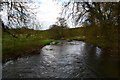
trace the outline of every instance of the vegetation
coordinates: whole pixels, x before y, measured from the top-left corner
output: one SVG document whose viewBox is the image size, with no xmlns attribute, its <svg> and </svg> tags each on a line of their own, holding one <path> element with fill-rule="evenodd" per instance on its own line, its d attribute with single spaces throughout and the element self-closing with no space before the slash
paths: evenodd
<svg viewBox="0 0 120 80">
<path fill-rule="evenodd" d="M 67 15 L 64 17 L 68 16 L 67 20 L 68 19 L 70 19 L 69 16 L 72 16 L 74 17 L 72 18 L 73 24 L 77 25 L 82 24 L 83 24 L 83 28 L 76 30 L 74 28 L 73 32 L 75 33 L 67 33 L 71 35 L 72 36 L 68 36 L 74 39 L 81 39 L 94 44 L 103 48 L 106 48 L 103 50 L 106 50 L 109 54 L 110 52 L 113 56 L 113 54 L 117 54 L 118 55 L 119 46 L 118 48 L 119 43 L 119 38 L 118 40 L 119 34 L 118 36 L 119 32 L 119 24 L 118 26 L 119 22 L 119 19 L 120 15 L 118 11 L 119 5 L 120 4 L 119 2 L 117 3 L 106 2 L 102 3 L 98 2 L 88 3 L 90 2 L 84 3 L 85 2 L 81 3 L 77 2 L 73 1 L 74 2 L 68 2 L 68 3 L 64 5 L 64 10 L 63 15 Z M 70 5 L 72 8 L 72 13 L 66 14 L 69 10 Z M 77 16 L 73 16 L 74 15 L 78 15 Z M 76 11 L 73 10 L 77 9 L 76 10 Z M 83 8 L 80 8 L 81 7 Z"/>
<path fill-rule="evenodd" d="M 2 46 L 3 50 L 2 48 L 3 54 L 3 62 L 7 61 L 8 60 L 18 58 L 18 57 L 27 55 L 39 53 L 40 49 L 41 48 L 45 45 L 46 45 L 54 41 L 57 43 L 58 42 L 52 39 L 48 39 L 41 36 L 41 32 L 43 35 L 42 31 L 38 31 L 27 29 L 9 29 L 9 32 L 17 36 L 19 38 L 16 38 L 12 36 L 5 32 L 3 32 L 2 41 Z"/>
</svg>

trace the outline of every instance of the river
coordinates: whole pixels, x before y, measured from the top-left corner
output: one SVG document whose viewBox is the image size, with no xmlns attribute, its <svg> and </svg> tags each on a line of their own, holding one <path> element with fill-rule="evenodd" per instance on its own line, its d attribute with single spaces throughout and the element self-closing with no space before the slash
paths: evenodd
<svg viewBox="0 0 120 80">
<path fill-rule="evenodd" d="M 115 72 L 115 70 L 114 69 L 118 67 L 117 63 L 112 62 L 116 65 L 113 65 L 109 60 L 102 56 L 103 54 L 101 49 L 91 44 L 80 41 L 73 41 L 69 42 L 65 41 L 60 41 L 60 43 L 55 45 L 47 45 L 43 47 L 40 51 L 40 54 L 35 55 L 27 57 L 18 58 L 18 59 L 13 61 L 13 60 L 6 62 L 8 63 L 3 64 L 3 68 L 2 77 L 5 78 L 50 78 L 85 78 L 83 77 L 92 78 L 105 77 L 109 77 L 113 74 L 117 75 L 114 73 L 109 73 L 111 72 Z"/>
</svg>

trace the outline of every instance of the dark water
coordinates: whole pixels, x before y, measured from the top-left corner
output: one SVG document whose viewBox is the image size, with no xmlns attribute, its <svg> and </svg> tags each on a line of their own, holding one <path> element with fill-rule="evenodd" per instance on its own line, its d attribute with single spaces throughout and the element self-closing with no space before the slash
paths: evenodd
<svg viewBox="0 0 120 80">
<path fill-rule="evenodd" d="M 3 78 L 47 78 L 51 77 L 58 78 L 77 78 L 86 77 L 90 78 L 107 77 L 111 77 L 112 74 L 112 77 L 116 77 L 118 73 L 117 72 L 119 68 L 118 67 L 118 63 L 112 62 L 108 59 L 105 58 L 107 57 L 103 57 L 102 50 L 99 48 L 87 43 L 85 43 L 81 41 L 71 41 L 73 42 L 60 41 L 62 42 L 56 45 L 48 45 L 42 48 L 39 55 L 35 55 L 30 57 L 22 58 L 17 59 L 19 60 L 14 61 L 10 61 L 4 64 L 3 65 Z"/>
</svg>

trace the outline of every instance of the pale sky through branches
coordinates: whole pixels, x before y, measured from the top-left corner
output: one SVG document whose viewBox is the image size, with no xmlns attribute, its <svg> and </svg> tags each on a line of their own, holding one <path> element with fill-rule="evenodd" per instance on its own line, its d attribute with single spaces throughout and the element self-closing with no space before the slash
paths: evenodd
<svg viewBox="0 0 120 80">
<path fill-rule="evenodd" d="M 39 5 L 40 6 L 37 10 L 37 14 L 36 14 L 38 22 L 39 21 L 42 28 L 42 29 L 46 30 L 44 29 L 49 29 L 50 25 L 56 24 L 54 23 L 58 20 L 55 19 L 58 17 L 62 17 L 60 15 L 61 11 L 62 13 L 63 5 L 67 2 L 71 0 L 34 0 L 35 4 Z M 73 28 L 78 26 L 76 26 L 74 25 L 75 21 L 73 19 L 73 22 L 71 18 L 69 19 L 64 18 L 67 20 L 68 27 Z M 70 6 L 68 12 L 67 11 L 67 16 L 71 13 L 72 9 L 72 6 Z M 79 24 L 78 27 L 81 26 L 81 24 Z"/>
<path fill-rule="evenodd" d="M 49 29 L 50 25 L 52 25 L 56 23 L 57 19 L 57 17 L 61 17 L 60 14 L 62 12 L 63 6 L 64 3 L 70 1 L 68 0 L 33 0 L 33 2 L 30 2 L 29 4 L 29 2 L 25 5 L 29 6 L 27 7 L 30 8 L 30 12 L 34 13 L 34 15 L 31 15 L 34 17 L 35 15 L 36 20 L 35 22 L 33 18 L 31 18 L 31 21 L 29 25 L 26 26 L 35 27 L 31 24 L 35 24 L 40 23 L 39 26 L 40 24 L 40 28 L 38 29 L 46 30 L 44 29 Z M 7 14 L 7 8 L 3 8 L 5 9 L 1 12 L 0 13 L 1 18 L 2 16 L 2 20 L 3 20 L 6 25 L 8 21 L 7 22 L 8 14 L 7 16 L 8 12 Z M 68 25 L 70 28 L 73 27 L 72 25 L 73 21 L 72 23 L 71 19 L 67 19 Z M 68 15 L 71 11 L 69 9 L 68 11 Z M 13 26 L 15 29 L 16 25 L 15 25 L 10 25 Z M 15 13 L 11 14 L 14 15 L 18 15 Z M 29 11 L 28 12 L 29 14 Z"/>
<path fill-rule="evenodd" d="M 33 0 L 32 4 L 31 2 L 26 4 L 27 6 L 32 9 L 32 10 L 31 11 L 36 14 L 34 14 L 36 17 L 37 22 L 39 22 L 42 28 L 39 29 L 45 29 L 43 30 L 48 29 L 50 28 L 48 27 L 56 22 L 56 18 L 61 16 L 60 15 L 62 5 L 62 1 L 54 0 Z M 7 10 L 6 6 L 3 10 L 3 11 L 0 12 L 0 15 L 3 21 L 7 26 L 8 23 L 8 18 L 7 20 L 8 16 Z M 18 15 L 15 13 L 13 13 L 13 15 Z M 15 25 L 10 25 L 13 26 L 15 29 Z M 34 9 L 31 8 L 36 8 Z"/>
<path fill-rule="evenodd" d="M 41 1 L 37 3 L 41 6 L 36 10 L 38 10 L 37 13 L 38 11 L 37 15 L 36 13 L 38 21 L 40 21 L 42 28 L 43 29 L 48 29 L 50 25 L 54 24 L 56 22 L 56 18 L 60 16 L 61 8 L 62 6 L 60 2 L 51 0 L 38 0 Z"/>
<path fill-rule="evenodd" d="M 62 11 L 63 7 L 63 6 L 65 3 L 66 2 L 71 1 L 69 0 L 31 0 L 34 2 L 28 2 L 25 6 L 27 5 L 28 7 L 27 6 L 28 10 L 30 7 L 30 12 L 29 11 L 27 11 L 28 13 L 32 12 L 33 13 L 35 14 L 30 16 L 34 17 L 36 18 L 29 18 L 32 20 L 29 22 L 30 24 L 26 26 L 29 26 L 33 28 L 34 26 L 31 24 L 35 24 L 37 25 L 38 23 L 38 27 L 40 24 L 40 29 L 46 30 L 44 29 L 49 29 L 50 25 L 52 25 L 56 23 L 57 19 L 57 17 L 61 17 L 60 14 Z M 86 19 L 88 14 L 86 14 L 88 13 L 84 14 L 84 16 L 80 19 L 79 20 L 76 24 L 76 21 L 81 13 L 83 12 L 82 7 L 80 7 L 78 12 L 76 14 L 76 7 L 73 8 L 72 6 L 73 6 L 72 2 L 70 5 L 69 3 L 69 7 L 68 5 L 66 9 L 64 6 L 65 10 L 64 8 L 63 12 L 66 12 L 64 13 L 66 14 L 61 16 L 64 17 L 67 21 L 68 27 L 72 28 L 75 27 L 80 27 L 82 26 L 82 22 L 86 20 L 84 19 Z M 6 24 L 7 26 L 8 22 L 8 17 L 7 8 L 9 7 L 6 7 L 2 6 L 4 7 L 3 11 L 0 12 L 0 16 L 2 19 L 5 25 Z M 15 15 L 13 16 L 17 15 L 17 13 L 13 13 L 10 15 Z M 12 25 L 9 26 L 17 27 L 14 24 Z M 87 0 L 90 2 L 93 0 Z M 66 18 L 66 16 L 68 17 L 69 15 L 69 18 Z M 81 19 L 81 23 L 79 22 Z M 82 0 L 77 0 L 80 1 Z M 34 8 L 36 9 L 31 9 Z"/>
</svg>

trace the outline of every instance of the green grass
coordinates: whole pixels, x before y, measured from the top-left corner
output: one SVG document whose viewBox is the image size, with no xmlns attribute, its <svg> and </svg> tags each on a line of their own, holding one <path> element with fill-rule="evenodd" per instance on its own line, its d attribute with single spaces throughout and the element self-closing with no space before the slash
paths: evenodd
<svg viewBox="0 0 120 80">
<path fill-rule="evenodd" d="M 42 40 L 42 43 L 47 44 L 48 44 L 54 41 L 55 40 Z"/>
<path fill-rule="evenodd" d="M 48 44 L 52 42 L 55 42 L 55 44 L 59 43 L 59 41 L 53 40 L 47 39 L 49 40 L 42 40 L 42 43 Z"/>
<path fill-rule="evenodd" d="M 9 59 L 9 58 L 23 55 L 27 52 L 28 53 L 29 51 L 29 53 L 34 51 L 38 51 L 39 49 L 45 45 L 49 44 L 49 43 L 54 41 L 56 45 L 58 43 L 60 42 L 53 39 L 57 39 L 74 40 L 81 40 L 86 42 L 91 43 L 102 48 L 104 48 L 109 52 L 113 54 L 113 53 L 117 53 L 118 48 L 117 44 L 118 40 L 117 35 L 118 35 L 117 33 L 117 29 L 115 28 L 108 29 L 105 31 L 104 32 L 101 28 L 97 27 L 93 27 L 83 28 L 83 27 L 81 28 L 64 29 L 60 32 L 62 32 L 62 34 L 59 34 L 58 31 L 54 30 L 48 30 L 42 31 L 26 29 L 10 29 L 9 31 L 13 34 L 14 34 L 19 38 L 17 39 L 16 39 L 4 32 L 3 32 L 2 36 L 3 34 L 2 40 L 2 44 L 3 50 L 2 48 L 3 54 L 3 58 L 4 60 Z M 108 51 L 108 49 L 114 51 L 112 52 Z M 0 40 L 1 42 L 1 38 Z M 97 37 L 98 36 L 100 37 Z"/>
<path fill-rule="evenodd" d="M 3 61 L 3 62 L 8 60 L 16 58 L 22 56 L 26 55 L 35 54 L 39 53 L 39 50 L 44 46 L 48 44 L 49 44 L 54 41 L 54 42 L 58 42 L 52 39 L 39 38 L 39 37 L 41 34 L 39 36 L 38 32 L 36 35 L 36 31 L 32 32 L 32 34 L 33 36 L 26 38 L 26 34 L 24 30 L 24 33 L 19 35 L 17 39 L 12 37 L 12 36 L 9 35 L 3 32 L 2 44 L 2 48 L 3 58 L 2 57 Z M 16 35 L 18 35 L 17 32 Z M 14 31 L 13 33 L 15 33 Z"/>
</svg>

